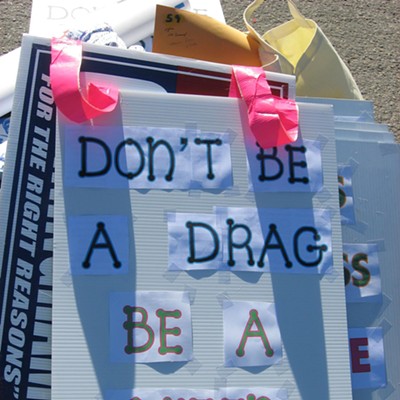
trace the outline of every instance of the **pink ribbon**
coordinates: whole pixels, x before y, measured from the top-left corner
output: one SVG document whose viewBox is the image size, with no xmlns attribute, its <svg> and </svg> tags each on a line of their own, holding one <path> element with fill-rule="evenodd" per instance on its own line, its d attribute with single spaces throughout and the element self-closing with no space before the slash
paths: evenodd
<svg viewBox="0 0 400 400">
<path fill-rule="evenodd" d="M 265 76 L 265 72 L 261 67 L 233 66 L 229 97 L 243 98 L 247 106 L 250 129 L 255 137 L 258 144 L 264 149 L 282 145 L 293 142 L 297 140 L 299 120 L 298 115 L 298 108 L 295 101 L 279 97 L 272 95 L 271 90 Z"/>
<path fill-rule="evenodd" d="M 53 38 L 51 42 L 51 53 L 50 80 L 55 102 L 59 110 L 69 119 L 77 123 L 81 123 L 111 111 L 115 109 L 119 97 L 118 89 L 110 87 L 101 87 L 91 83 L 88 86 L 87 93 L 87 97 L 81 92 L 79 75 L 82 58 L 82 45 L 80 41 Z"/>
</svg>

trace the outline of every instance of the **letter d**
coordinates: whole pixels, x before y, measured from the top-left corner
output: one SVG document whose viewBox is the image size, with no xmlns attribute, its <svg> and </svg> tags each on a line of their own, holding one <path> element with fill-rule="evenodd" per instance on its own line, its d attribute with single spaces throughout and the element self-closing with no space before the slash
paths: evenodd
<svg viewBox="0 0 400 400">
<path fill-rule="evenodd" d="M 111 152 L 107 145 L 102 140 L 95 138 L 83 137 L 79 137 L 79 141 L 81 144 L 81 169 L 79 172 L 79 177 L 89 177 L 100 176 L 106 174 L 110 170 L 112 158 Z M 105 160 L 104 168 L 96 171 L 88 171 L 87 161 L 88 157 L 88 143 L 92 143 L 98 146 L 103 149 L 104 153 L 104 162 Z"/>
<path fill-rule="evenodd" d="M 189 221 L 185 223 L 189 231 L 189 246 L 190 254 L 188 258 L 188 263 L 200 263 L 210 261 L 214 259 L 218 255 L 219 251 L 219 240 L 217 232 L 209 225 L 205 223 L 199 222 L 193 222 Z M 212 242 L 207 248 L 210 248 L 210 253 L 202 257 L 196 257 L 196 249 L 195 228 L 200 228 L 204 229 L 209 232 Z M 201 246 L 204 247 L 204 240 Z"/>
<path fill-rule="evenodd" d="M 51 20 L 58 20 L 65 19 L 68 15 L 68 10 L 63 7 L 57 6 L 53 6 L 49 5 L 48 8 L 49 11 L 47 20 L 48 19 Z"/>
</svg>

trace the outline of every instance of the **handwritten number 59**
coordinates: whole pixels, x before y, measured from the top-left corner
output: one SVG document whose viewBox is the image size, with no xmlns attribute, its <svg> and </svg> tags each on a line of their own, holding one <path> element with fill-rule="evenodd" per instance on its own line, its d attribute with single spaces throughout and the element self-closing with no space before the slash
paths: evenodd
<svg viewBox="0 0 400 400">
<path fill-rule="evenodd" d="M 166 15 L 166 17 L 165 22 L 169 23 L 174 22 L 174 19 L 178 24 L 181 20 L 181 16 L 179 15 L 175 15 L 170 13 Z"/>
</svg>

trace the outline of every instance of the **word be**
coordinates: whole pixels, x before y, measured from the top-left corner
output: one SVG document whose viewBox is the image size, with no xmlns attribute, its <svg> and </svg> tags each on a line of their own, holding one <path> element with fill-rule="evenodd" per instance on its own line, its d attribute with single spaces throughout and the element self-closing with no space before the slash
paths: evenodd
<svg viewBox="0 0 400 400">
<path fill-rule="evenodd" d="M 247 150 L 251 175 L 251 187 L 254 192 L 317 192 L 323 188 L 322 157 L 319 142 L 299 138 L 297 141 L 290 145 L 275 147 L 268 149 L 264 149 L 257 145 L 247 143 Z"/>
<path fill-rule="evenodd" d="M 180 362 L 192 360 L 192 336 L 191 311 L 188 292 L 143 292 L 139 291 L 130 293 L 122 292 L 112 293 L 110 299 L 110 344 L 112 360 L 118 362 L 142 363 L 153 362 Z"/>
<path fill-rule="evenodd" d="M 127 343 L 125 347 L 125 352 L 128 354 L 142 353 L 148 350 L 153 346 L 155 339 L 154 329 L 148 324 L 148 313 L 145 308 L 126 305 L 123 309 L 123 311 L 126 315 L 126 320 L 123 325 L 123 327 L 127 332 Z M 176 354 L 181 354 L 183 350 L 182 346 L 179 345 L 171 347 L 167 347 L 167 335 L 180 336 L 181 330 L 179 327 L 175 327 L 167 329 L 167 319 L 170 318 L 178 319 L 182 318 L 182 312 L 179 310 L 165 310 L 160 308 L 156 312 L 156 316 L 159 320 L 160 338 L 160 344 L 158 351 L 160 355 L 165 355 L 169 353 Z M 140 329 L 144 330 L 149 339 L 146 342 L 140 346 L 134 346 L 134 332 L 136 329 Z M 139 315 L 139 320 L 134 320 L 134 315 Z"/>
</svg>

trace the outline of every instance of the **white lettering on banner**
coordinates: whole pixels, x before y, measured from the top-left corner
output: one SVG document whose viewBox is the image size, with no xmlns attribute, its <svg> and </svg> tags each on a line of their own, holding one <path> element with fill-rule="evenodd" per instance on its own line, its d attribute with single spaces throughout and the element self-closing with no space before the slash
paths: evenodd
<svg viewBox="0 0 400 400">
<path fill-rule="evenodd" d="M 31 299 L 39 289 L 39 298 L 43 285 L 51 291 L 52 282 L 45 265 L 49 262 L 46 258 L 37 265 L 38 255 L 41 251 L 52 252 L 53 248 L 51 240 L 53 215 L 54 190 L 50 190 L 47 208 L 47 215 L 42 215 L 43 211 L 42 199 L 44 190 L 44 177 L 47 172 L 47 156 L 51 130 L 49 123 L 52 119 L 54 99 L 50 87 L 49 75 L 41 74 L 41 84 L 38 88 L 36 110 L 32 110 L 37 118 L 36 122 L 31 131 L 32 144 L 27 155 L 29 162 L 29 170 L 27 174 L 25 191 L 21 201 L 23 213 L 21 221 L 18 258 L 16 262 L 16 275 L 14 281 L 12 307 L 10 314 L 10 328 L 8 332 L 8 344 L 6 350 L 6 363 L 3 374 L 6 382 L 14 384 L 13 395 L 15 399 L 21 398 L 24 375 L 27 360 L 24 356 L 25 346 L 30 342 L 26 340 L 32 325 L 29 320 L 31 315 Z M 40 304 L 33 325 L 33 331 L 35 338 L 32 345 L 32 352 L 35 348 L 35 343 L 40 342 L 47 345 L 45 355 L 50 361 L 50 342 L 49 337 L 51 330 L 51 296 L 49 304 Z M 40 377 L 29 371 L 29 382 L 46 386 L 50 386 L 50 367 Z M 39 288 L 32 287 L 31 282 L 37 267 L 40 271 Z M 38 238 L 39 223 L 45 219 L 45 238 Z M 47 323 L 47 330 L 38 330 L 38 324 Z M 47 313 L 43 310 L 47 308 Z M 52 182 L 54 185 L 54 176 Z"/>
<path fill-rule="evenodd" d="M 188 214 L 168 214 L 169 256 L 169 270 L 187 270 L 218 269 L 228 271 L 306 273 L 319 274 L 327 272 L 332 266 L 331 228 L 329 213 L 325 210 L 299 209 L 276 209 L 220 208 L 216 207 L 214 215 Z"/>
<path fill-rule="evenodd" d="M 232 170 L 230 152 L 229 133 L 212 133 L 192 131 L 178 128 L 145 128 L 123 127 L 105 128 L 96 127 L 88 131 L 89 127 L 82 128 L 74 126 L 68 127 L 65 136 L 65 157 L 64 166 L 66 186 L 113 188 L 117 187 L 137 189 L 189 189 L 196 188 L 211 189 L 215 188 L 222 189 L 232 186 Z"/>
<path fill-rule="evenodd" d="M 13 308 L 10 314 L 10 319 L 12 326 L 8 332 L 8 338 L 9 344 L 7 347 L 6 365 L 4 371 L 4 379 L 8 382 L 14 382 L 15 386 L 14 391 L 19 394 L 19 385 L 21 381 L 21 371 L 23 355 L 23 349 L 25 342 L 25 335 L 24 331 L 27 325 L 28 319 L 27 311 L 29 308 L 29 297 L 27 296 L 30 292 L 30 280 L 32 277 L 33 265 L 22 260 L 18 259 L 17 276 L 15 280 L 13 295 Z M 26 280 L 22 278 L 28 278 Z"/>
<path fill-rule="evenodd" d="M 50 131 L 50 127 L 43 128 L 39 126 L 35 126 L 33 130 L 33 140 L 31 150 L 29 166 L 34 170 L 29 174 L 24 209 L 24 213 L 22 223 L 22 230 L 21 234 L 25 238 L 20 240 L 20 247 L 28 252 L 33 259 L 35 257 L 38 226 L 40 215 L 41 195 L 43 191 L 43 179 L 40 175 L 44 174 L 46 170 L 47 155 Z M 41 77 L 44 85 L 39 88 L 39 98 L 36 111 L 37 117 L 47 122 L 51 120 L 53 111 L 53 106 L 54 101 L 50 87 L 49 75 L 43 74 Z M 37 175 L 33 175 L 33 171 L 37 172 Z"/>
<path fill-rule="evenodd" d="M 30 362 L 29 385 L 27 389 L 27 394 L 28 398 L 47 399 L 51 399 L 51 337 L 52 311 L 52 275 L 53 257 L 48 257 L 41 262 L 39 268 L 40 273 L 36 311 L 35 315 L 34 338 L 32 342 L 32 348 Z M 43 242 L 43 249 L 50 253 L 53 249 L 52 241 L 53 227 L 53 218 L 54 188 L 51 188 L 49 198 L 48 214 L 45 229 L 46 236 Z M 54 172 L 52 175 L 52 182 L 54 185 Z"/>
</svg>

